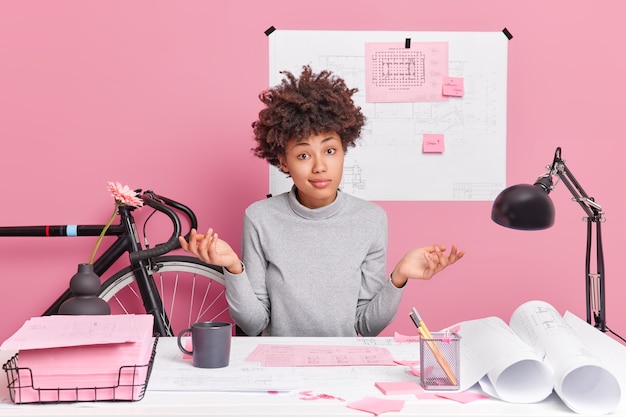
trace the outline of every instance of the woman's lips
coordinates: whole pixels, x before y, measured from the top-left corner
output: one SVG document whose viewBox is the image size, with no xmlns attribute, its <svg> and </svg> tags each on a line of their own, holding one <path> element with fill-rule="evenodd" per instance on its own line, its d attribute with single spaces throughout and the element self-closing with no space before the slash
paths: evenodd
<svg viewBox="0 0 626 417">
<path fill-rule="evenodd" d="M 324 188 L 330 184 L 332 180 L 328 179 L 316 179 L 314 180 L 310 180 L 310 184 L 311 183 L 313 187 L 318 188 Z"/>
</svg>

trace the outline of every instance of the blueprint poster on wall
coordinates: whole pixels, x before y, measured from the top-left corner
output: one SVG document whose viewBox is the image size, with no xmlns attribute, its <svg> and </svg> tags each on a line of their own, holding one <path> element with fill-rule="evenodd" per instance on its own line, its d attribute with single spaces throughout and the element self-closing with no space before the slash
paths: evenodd
<svg viewBox="0 0 626 417">
<path fill-rule="evenodd" d="M 368 118 L 357 146 L 347 151 L 341 189 L 362 199 L 383 201 L 462 201 L 492 201 L 506 185 L 506 137 L 507 37 L 501 32 L 441 32 L 276 30 L 269 35 L 270 86 L 278 84 L 282 78 L 280 71 L 287 70 L 298 76 L 303 65 L 310 65 L 315 72 L 327 69 L 344 78 L 348 86 L 360 89 L 353 97 Z M 275 195 L 290 189 L 292 181 L 274 167 L 270 166 L 270 193 Z"/>
</svg>

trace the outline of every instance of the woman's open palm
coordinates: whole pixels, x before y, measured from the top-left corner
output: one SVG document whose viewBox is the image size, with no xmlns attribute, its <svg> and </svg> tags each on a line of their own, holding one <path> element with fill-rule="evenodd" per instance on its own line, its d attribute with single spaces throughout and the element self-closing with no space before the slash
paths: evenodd
<svg viewBox="0 0 626 417">
<path fill-rule="evenodd" d="M 239 263 L 239 258 L 230 245 L 219 237 L 212 228 L 205 234 L 200 234 L 193 230 L 190 232 L 189 242 L 185 241 L 181 236 L 179 239 L 181 246 L 184 250 L 193 254 L 203 261 L 210 264 L 225 267 Z"/>
</svg>

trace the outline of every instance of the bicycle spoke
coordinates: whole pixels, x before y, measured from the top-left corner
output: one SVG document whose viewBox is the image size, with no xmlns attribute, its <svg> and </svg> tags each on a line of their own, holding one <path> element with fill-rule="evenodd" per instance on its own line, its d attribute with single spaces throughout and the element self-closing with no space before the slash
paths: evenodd
<svg viewBox="0 0 626 417">
<path fill-rule="evenodd" d="M 166 314 L 166 310 L 164 304 L 164 299 L 165 298 L 161 297 L 161 317 L 162 321 L 166 324 L 166 329 L 172 329 L 171 316 L 171 312 L 170 314 Z M 160 290 L 160 294 L 164 294 L 164 287 L 165 285 L 162 273 L 159 273 Z M 173 331 L 169 330 L 169 332 L 168 336 L 174 336 Z"/>
<path fill-rule="evenodd" d="M 188 322 L 191 323 L 192 317 L 193 306 L 195 299 L 196 279 L 196 275 L 194 274 L 192 282 L 192 290 L 191 295 L 192 293 L 191 299 L 189 304 L 188 317 Z"/>
<path fill-rule="evenodd" d="M 210 267 L 194 258 L 183 256 L 170 256 L 159 258 L 153 262 L 158 266 L 158 271 L 152 272 L 152 278 L 159 294 L 157 298 L 162 315 L 159 319 L 165 326 L 170 336 L 175 336 L 181 331 L 197 321 L 209 321 L 218 319 L 232 323 L 228 310 L 228 306 L 225 297 L 224 278 L 220 271 Z M 128 267 L 105 281 L 100 292 L 100 297 L 108 301 L 114 314 L 145 314 L 142 298 L 138 290 L 133 271 Z"/>
<path fill-rule="evenodd" d="M 123 310 L 125 314 L 130 314 L 128 310 L 126 308 L 124 303 L 115 295 L 113 298 L 114 298 L 118 306 Z M 140 295 L 134 288 L 129 286 L 129 291 L 133 294 L 135 298 L 140 300 L 141 299 Z"/>
<path fill-rule="evenodd" d="M 205 310 L 201 312 L 199 316 L 203 316 L 203 315 L 208 313 L 208 312 L 215 303 L 219 298 L 218 297 L 221 297 L 225 292 L 225 290 L 221 290 L 223 291 L 219 294 L 219 296 L 214 299 L 211 303 Z M 223 311 L 222 311 L 215 316 L 210 319 L 209 321 L 213 320 L 220 315 L 224 313 L 224 311 L 228 310 L 227 308 Z"/>
<path fill-rule="evenodd" d="M 198 314 L 195 320 L 197 322 L 198 320 L 199 322 L 202 315 L 202 311 L 203 307 L 205 304 L 209 294 L 211 287 L 212 282 L 209 282 L 206 288 L 203 296 L 202 301 L 198 310 Z"/>
<path fill-rule="evenodd" d="M 179 279 L 179 275 L 177 272 L 174 282 L 173 293 L 171 299 L 171 303 L 169 313 L 170 321 L 174 319 L 173 315 L 174 313 L 174 309 L 178 288 Z"/>
<path fill-rule="evenodd" d="M 119 300 L 117 296 L 116 296 L 112 298 L 117 302 L 118 306 L 122 309 L 125 314 L 131 314 L 128 311 L 125 307 L 123 303 Z"/>
</svg>

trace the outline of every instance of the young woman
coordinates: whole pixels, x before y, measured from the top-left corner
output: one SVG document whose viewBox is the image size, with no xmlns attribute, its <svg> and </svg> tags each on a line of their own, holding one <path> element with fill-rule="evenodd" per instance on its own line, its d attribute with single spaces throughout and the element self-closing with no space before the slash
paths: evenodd
<svg viewBox="0 0 626 417">
<path fill-rule="evenodd" d="M 211 229 L 205 234 L 192 233 L 188 243 L 181 237 L 181 247 L 202 260 L 225 268 L 227 298 L 232 318 L 245 333 L 278 336 L 374 336 L 379 334 L 395 317 L 408 278 L 427 279 L 458 260 L 465 254 L 453 245 L 448 255 L 445 247 L 434 245 L 417 248 L 405 253 L 388 278 L 386 274 L 387 216 L 380 206 L 339 191 L 345 155 L 359 137 L 365 118 L 351 98 L 357 89 L 349 89 L 343 80 L 326 70 L 316 74 L 306 65 L 298 78 L 287 71 L 281 84 L 260 94 L 259 98 L 265 104 L 253 126 L 257 145 L 253 152 L 292 178 L 293 184 L 291 191 L 252 204 L 246 209 L 243 226 L 242 261 L 234 250 Z"/>
</svg>

